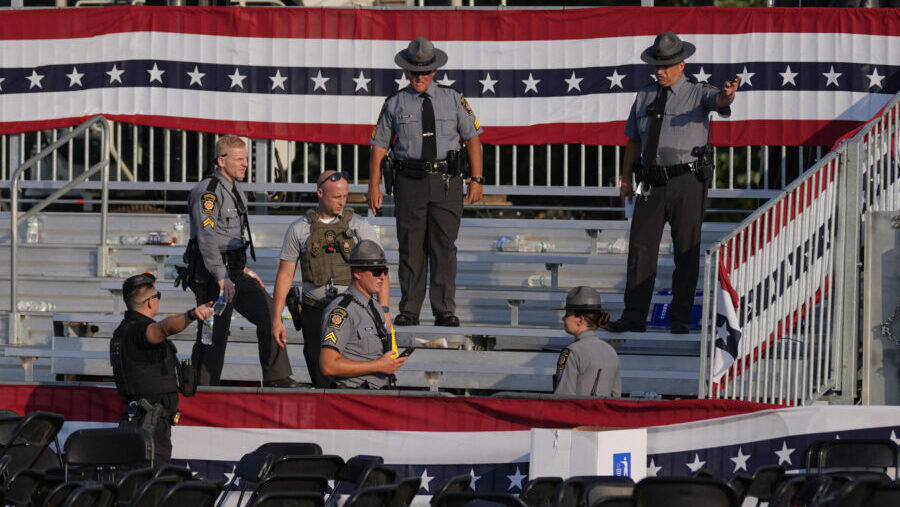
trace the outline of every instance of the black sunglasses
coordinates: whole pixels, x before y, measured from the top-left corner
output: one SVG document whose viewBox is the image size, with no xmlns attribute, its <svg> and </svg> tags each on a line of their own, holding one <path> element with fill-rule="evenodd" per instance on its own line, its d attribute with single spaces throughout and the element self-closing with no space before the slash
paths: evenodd
<svg viewBox="0 0 900 507">
<path fill-rule="evenodd" d="M 161 294 L 158 290 L 154 295 L 152 295 L 141 302 L 142 304 L 147 302 L 150 300 L 155 298 L 161 301 Z"/>
<path fill-rule="evenodd" d="M 385 275 L 389 272 L 387 267 L 367 267 L 362 269 L 371 272 L 373 276 L 378 277 Z"/>
<path fill-rule="evenodd" d="M 429 74 L 433 71 L 408 71 L 414 76 L 424 76 Z"/>
<path fill-rule="evenodd" d="M 326 178 L 318 183 L 318 187 L 320 187 L 329 181 L 334 182 L 340 181 L 341 179 L 345 179 L 349 181 L 348 173 L 344 171 L 339 171 L 341 172 L 336 172 L 330 175 Z"/>
</svg>

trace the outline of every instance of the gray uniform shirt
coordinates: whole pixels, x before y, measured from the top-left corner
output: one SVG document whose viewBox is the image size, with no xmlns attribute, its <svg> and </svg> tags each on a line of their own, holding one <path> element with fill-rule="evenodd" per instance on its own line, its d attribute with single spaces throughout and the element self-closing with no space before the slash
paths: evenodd
<svg viewBox="0 0 900 507">
<path fill-rule="evenodd" d="M 421 160 L 423 131 L 422 118 L 422 109 L 423 99 L 411 86 L 407 87 L 386 99 L 370 140 L 370 144 L 387 149 L 396 133 L 398 139 L 393 148 L 394 155 L 400 160 Z M 462 93 L 450 87 L 442 86 L 433 81 L 425 93 L 429 95 L 434 110 L 437 156 L 438 160 L 444 160 L 448 151 L 459 149 L 459 139 L 468 140 L 484 132 L 478 120 Z"/>
<path fill-rule="evenodd" d="M 222 258 L 221 252 L 243 247 L 241 223 L 242 217 L 238 211 L 239 207 L 235 200 L 235 193 L 242 201 L 243 209 L 247 209 L 245 196 L 240 191 L 233 193 L 234 184 L 221 174 L 221 169 L 216 169 L 212 175 L 200 181 L 191 191 L 189 195 L 190 235 L 192 239 L 197 239 L 205 267 L 216 280 L 223 280 L 228 274 Z M 211 178 L 216 178 L 219 182 L 211 193 L 208 189 Z"/>
<path fill-rule="evenodd" d="M 289 262 L 298 263 L 307 252 L 306 243 L 310 234 L 310 225 L 307 218 L 303 216 L 291 224 L 286 232 L 281 252 L 280 259 Z M 355 234 L 358 242 L 364 240 L 371 240 L 380 244 L 373 226 L 364 218 L 354 213 L 348 225 L 348 230 Z M 326 296 L 326 286 L 315 286 L 310 282 L 303 282 L 303 294 L 317 301 L 322 301 Z M 346 291 L 348 286 L 334 285 L 338 293 Z M 334 219 L 324 223 L 332 223 L 341 217 L 335 217 Z"/>
<path fill-rule="evenodd" d="M 596 397 L 621 397 L 621 376 L 619 359 L 614 349 L 604 341 L 599 338 L 595 330 L 587 330 L 576 336 L 576 341 L 563 349 L 560 355 L 557 367 L 558 382 L 554 394 L 560 394 L 590 396 L 597 381 Z"/>
<path fill-rule="evenodd" d="M 669 166 L 693 162 L 698 158 L 690 154 L 694 147 L 706 145 L 708 139 L 709 119 L 709 112 L 716 111 L 723 117 L 730 116 L 730 107 L 719 108 L 715 102 L 719 89 L 707 84 L 690 82 L 683 75 L 670 89 L 664 113 L 664 117 L 658 145 L 657 158 L 657 166 Z M 648 106 L 655 102 L 660 89 L 657 84 L 653 83 L 639 90 L 625 125 L 625 134 L 629 139 L 641 142 L 642 147 L 646 147 L 653 115 L 647 111 Z M 649 154 L 642 153 L 643 160 L 649 160 Z"/>
<path fill-rule="evenodd" d="M 332 301 L 323 313 L 322 328 L 322 346 L 338 350 L 343 358 L 356 361 L 371 361 L 379 359 L 384 353 L 384 346 L 377 333 L 378 325 L 374 318 L 379 319 L 381 326 L 386 326 L 383 315 L 377 302 L 375 316 L 368 308 L 370 298 L 366 298 L 356 287 L 350 286 L 347 290 Z M 380 389 L 388 385 L 388 374 L 375 373 L 356 377 L 334 377 L 336 384 L 342 388 L 357 388 L 366 381 L 372 389 Z"/>
</svg>

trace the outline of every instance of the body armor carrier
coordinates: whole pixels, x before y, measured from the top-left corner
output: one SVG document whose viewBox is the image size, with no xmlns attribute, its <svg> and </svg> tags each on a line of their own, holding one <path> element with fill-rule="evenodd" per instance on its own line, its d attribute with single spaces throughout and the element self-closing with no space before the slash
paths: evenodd
<svg viewBox="0 0 900 507">
<path fill-rule="evenodd" d="M 325 286 L 331 279 L 335 285 L 349 285 L 351 281 L 350 267 L 345 265 L 350 252 L 357 243 L 357 238 L 349 230 L 349 224 L 353 215 L 353 210 L 345 209 L 339 220 L 329 224 L 322 223 L 318 218 L 316 210 L 309 210 L 306 215 L 310 228 L 310 235 L 306 242 L 306 254 L 302 259 L 301 264 L 303 281 L 312 283 L 317 286 Z"/>
<path fill-rule="evenodd" d="M 117 328 L 110 342 L 110 357 L 116 386 L 120 395 L 131 398 L 159 394 L 180 392 L 181 376 L 180 366 L 177 359 L 177 352 L 174 345 L 166 339 L 161 345 L 163 355 L 162 360 L 155 362 L 138 361 L 128 355 L 121 332 L 121 328 Z"/>
</svg>

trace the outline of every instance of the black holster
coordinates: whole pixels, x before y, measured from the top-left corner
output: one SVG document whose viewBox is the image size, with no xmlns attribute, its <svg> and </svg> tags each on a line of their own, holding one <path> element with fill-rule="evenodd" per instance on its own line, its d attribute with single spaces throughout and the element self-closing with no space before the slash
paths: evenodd
<svg viewBox="0 0 900 507">
<path fill-rule="evenodd" d="M 701 182 L 705 182 L 708 186 L 711 184 L 715 169 L 714 152 L 713 147 L 709 142 L 706 145 L 694 147 L 691 152 L 692 156 L 697 157 L 696 168 L 696 176 Z"/>
<path fill-rule="evenodd" d="M 381 161 L 381 166 L 382 176 L 384 183 L 386 195 L 393 195 L 396 166 L 395 160 L 391 153 L 388 153 Z"/>
<path fill-rule="evenodd" d="M 175 287 L 181 286 L 186 291 L 191 284 L 205 284 L 208 280 L 210 276 L 203 263 L 202 256 L 196 239 L 190 239 L 183 254 L 182 259 L 185 265 L 176 265 L 177 276 L 174 282 Z"/>
<path fill-rule="evenodd" d="M 191 397 L 195 395 L 197 390 L 196 376 L 196 372 L 191 363 L 191 359 L 183 359 L 180 363 L 180 392 L 186 397 Z"/>
<path fill-rule="evenodd" d="M 222 252 L 222 256 L 223 262 L 229 271 L 235 272 L 243 270 L 247 264 L 247 256 L 246 251 L 250 243 L 244 242 L 244 247 Z"/>
<path fill-rule="evenodd" d="M 463 145 L 459 150 L 454 150 L 448 151 L 446 158 L 448 166 L 448 173 L 450 177 L 459 176 L 464 179 L 470 177 L 470 171 L 467 146 Z"/>
<path fill-rule="evenodd" d="M 302 300 L 300 290 L 298 287 L 294 286 L 288 292 L 286 299 L 286 305 L 291 315 L 295 329 L 299 332 L 302 328 Z"/>
</svg>

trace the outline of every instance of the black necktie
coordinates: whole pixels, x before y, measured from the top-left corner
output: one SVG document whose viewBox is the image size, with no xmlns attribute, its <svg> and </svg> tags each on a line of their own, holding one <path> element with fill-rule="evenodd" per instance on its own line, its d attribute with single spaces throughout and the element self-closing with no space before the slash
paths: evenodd
<svg viewBox="0 0 900 507">
<path fill-rule="evenodd" d="M 657 97 L 652 107 L 652 112 L 653 116 L 650 129 L 646 148 L 643 150 L 646 156 L 645 165 L 649 167 L 657 165 L 657 153 L 659 141 L 664 115 L 668 92 L 668 88 L 661 86 Z"/>
<path fill-rule="evenodd" d="M 435 161 L 437 158 L 437 151 L 435 133 L 435 119 L 433 106 L 429 97 L 425 92 L 420 95 L 423 99 L 422 112 L 423 138 L 422 159 L 428 161 Z"/>
<path fill-rule="evenodd" d="M 248 215 L 246 206 L 241 198 L 240 193 L 237 187 L 237 182 L 233 181 L 232 194 L 238 211 L 241 217 L 241 236 L 244 237 L 244 230 L 246 230 L 251 258 L 256 261 L 255 251 L 250 230 Z"/>
</svg>

